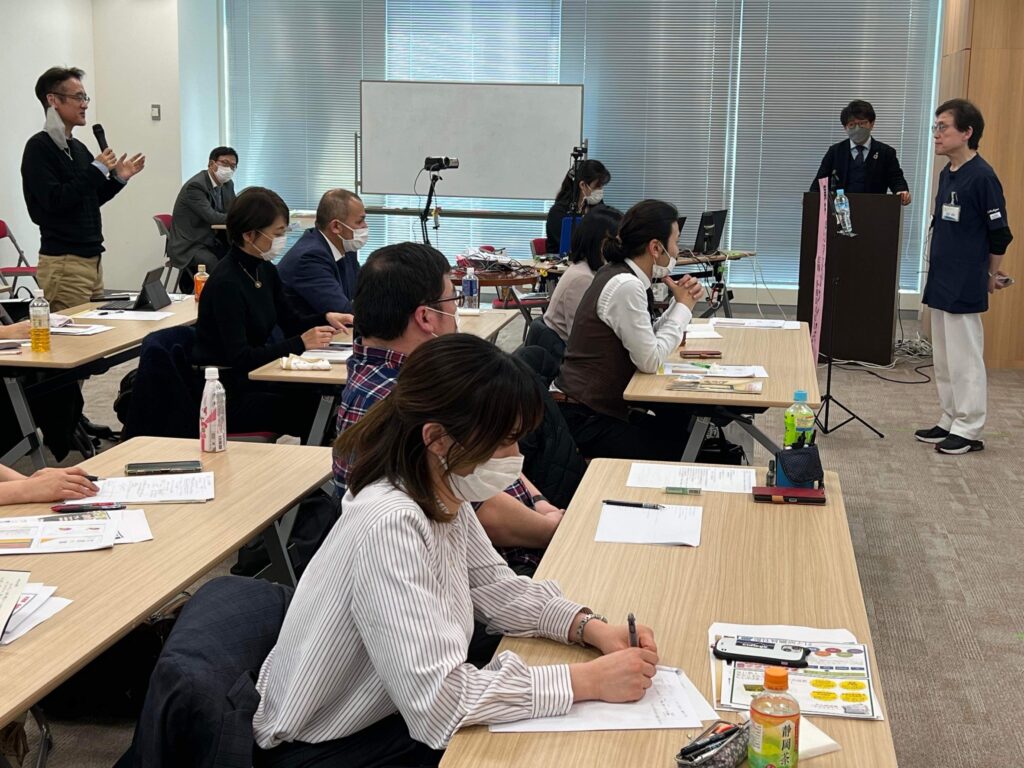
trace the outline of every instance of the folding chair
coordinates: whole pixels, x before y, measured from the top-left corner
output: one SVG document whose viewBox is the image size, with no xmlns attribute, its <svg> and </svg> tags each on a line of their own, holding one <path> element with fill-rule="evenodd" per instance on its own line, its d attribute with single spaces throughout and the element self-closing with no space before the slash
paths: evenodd
<svg viewBox="0 0 1024 768">
<path fill-rule="evenodd" d="M 171 263 L 169 256 L 169 233 L 172 223 L 172 214 L 157 214 L 152 217 L 158 229 L 159 234 L 164 237 L 164 257 L 165 261 L 164 266 L 165 271 L 163 283 L 165 290 L 170 290 L 170 285 L 171 277 L 175 268 Z"/>
<path fill-rule="evenodd" d="M 13 299 L 18 292 L 18 278 L 31 278 L 39 286 L 37 275 L 37 267 L 32 266 L 28 261 L 23 251 L 18 244 L 5 221 L 0 220 L 0 239 L 6 238 L 10 240 L 18 254 L 16 266 L 0 268 L 0 281 L 4 285 L 10 285 L 10 295 Z M 12 282 L 8 283 L 8 277 L 12 278 Z M 25 290 L 31 290 L 24 286 Z"/>
</svg>

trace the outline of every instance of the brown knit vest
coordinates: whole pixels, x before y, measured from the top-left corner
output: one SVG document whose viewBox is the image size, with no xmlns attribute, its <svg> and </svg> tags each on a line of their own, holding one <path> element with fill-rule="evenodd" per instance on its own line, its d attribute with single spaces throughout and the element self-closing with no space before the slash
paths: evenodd
<svg viewBox="0 0 1024 768">
<path fill-rule="evenodd" d="M 597 316 L 598 299 L 609 280 L 620 274 L 635 274 L 629 265 L 623 262 L 607 264 L 599 270 L 580 303 L 575 315 L 572 328 L 556 385 L 562 392 L 598 412 L 624 421 L 628 419 L 627 403 L 623 400 L 623 393 L 636 369 L 625 346 L 612 329 Z"/>
</svg>

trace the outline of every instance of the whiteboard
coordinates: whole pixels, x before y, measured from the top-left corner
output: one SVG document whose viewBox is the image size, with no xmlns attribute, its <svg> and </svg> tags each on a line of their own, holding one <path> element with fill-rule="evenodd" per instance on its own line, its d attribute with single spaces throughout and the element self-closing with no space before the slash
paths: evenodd
<svg viewBox="0 0 1024 768">
<path fill-rule="evenodd" d="M 509 84 L 363 80 L 361 84 L 361 193 L 413 195 L 413 183 L 427 156 L 459 157 L 460 168 L 441 172 L 438 194 L 448 197 L 494 197 L 520 199 L 553 199 L 571 163 L 571 151 L 582 142 L 583 85 Z M 416 188 L 423 195 L 429 186 L 429 174 L 424 173 Z"/>
</svg>

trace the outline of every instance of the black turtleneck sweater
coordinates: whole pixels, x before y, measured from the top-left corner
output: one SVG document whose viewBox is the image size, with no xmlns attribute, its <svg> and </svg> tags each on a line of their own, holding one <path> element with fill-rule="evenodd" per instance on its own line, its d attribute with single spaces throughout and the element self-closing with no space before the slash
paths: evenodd
<svg viewBox="0 0 1024 768">
<path fill-rule="evenodd" d="M 314 326 L 327 324 L 325 315 L 298 316 L 285 299 L 277 269 L 272 263 L 245 253 L 233 246 L 229 253 L 214 268 L 204 288 L 199 306 L 194 360 L 197 366 L 229 367 L 233 371 L 222 373 L 222 380 L 232 383 L 245 381 L 249 372 L 275 359 L 292 353 L 300 354 L 305 350 L 300 335 Z M 287 337 L 281 341 L 272 341 L 271 335 L 277 325 Z"/>
<path fill-rule="evenodd" d="M 41 229 L 40 255 L 75 255 L 83 257 L 96 257 L 104 251 L 100 207 L 125 187 L 111 174 L 108 178 L 92 164 L 94 159 L 89 149 L 75 138 L 68 138 L 70 157 L 43 131 L 31 136 L 25 147 L 21 168 L 24 196 L 30 217 Z"/>
</svg>

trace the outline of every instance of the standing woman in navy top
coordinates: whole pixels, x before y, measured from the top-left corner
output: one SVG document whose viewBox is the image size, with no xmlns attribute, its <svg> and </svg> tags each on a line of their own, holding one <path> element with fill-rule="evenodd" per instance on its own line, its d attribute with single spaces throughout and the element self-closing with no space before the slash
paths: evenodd
<svg viewBox="0 0 1024 768">
<path fill-rule="evenodd" d="M 949 158 L 949 163 L 940 173 L 933 217 L 929 272 L 922 302 L 930 307 L 934 365 L 942 414 L 936 426 L 915 432 L 917 440 L 935 444 L 938 451 L 951 455 L 983 450 L 982 433 L 986 418 L 987 382 L 984 358 L 984 331 L 980 314 L 988 310 L 989 295 L 1007 286 L 1001 264 L 1011 238 L 1001 183 L 992 168 L 977 152 L 984 127 L 983 117 L 975 105 L 963 99 L 954 99 L 941 104 L 935 112 L 936 122 L 932 127 L 935 153 Z"/>
<path fill-rule="evenodd" d="M 321 315 L 299 316 L 285 300 L 279 275 L 273 261 L 283 250 L 289 215 L 286 204 L 274 191 L 260 187 L 249 187 L 237 197 L 228 212 L 226 223 L 231 249 L 210 274 L 199 306 L 194 360 L 197 365 L 222 368 L 220 376 L 227 392 L 227 419 L 229 432 L 273 432 L 306 438 L 315 415 L 317 396 L 302 396 L 289 389 L 247 379 L 251 371 L 278 358 L 322 348 L 351 321 L 353 316 L 330 312 Z M 284 334 L 275 334 L 277 326 Z"/>
<path fill-rule="evenodd" d="M 601 162 L 596 160 L 585 160 L 579 164 L 575 178 L 572 169 L 567 173 L 557 194 L 554 202 L 548 213 L 546 224 L 546 251 L 550 254 L 559 254 L 562 224 L 564 218 L 569 215 L 573 193 L 573 186 L 577 188 L 575 215 L 583 216 L 592 208 L 602 203 L 605 186 L 611 181 L 611 174 Z M 567 249 L 570 243 L 565 243 Z"/>
</svg>

